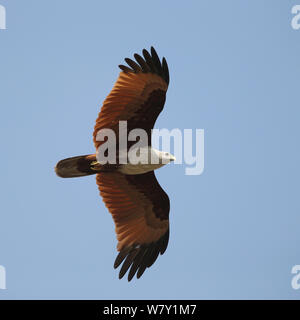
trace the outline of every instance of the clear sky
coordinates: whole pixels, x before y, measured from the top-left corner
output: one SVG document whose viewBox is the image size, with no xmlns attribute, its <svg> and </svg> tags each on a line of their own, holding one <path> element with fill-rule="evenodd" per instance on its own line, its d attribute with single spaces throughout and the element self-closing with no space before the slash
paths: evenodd
<svg viewBox="0 0 300 320">
<path fill-rule="evenodd" d="M 7 30 L 0 30 L 0 100 L 1 114 L 0 139 L 1 143 L 0 218 L 0 265 L 5 266 L 7 274 L 7 290 L 0 290 L 0 299 L 190 299 L 300 298 L 300 292 L 291 287 L 291 268 L 300 262 L 300 214 L 299 191 L 300 171 L 299 130 L 299 104 L 300 32 L 291 28 L 292 7 L 300 2 L 289 0 L 150 1 L 0 0 L 7 10 Z M 118 272 L 112 267 L 117 252 L 113 221 L 99 196 L 94 177 L 64 180 L 57 177 L 53 169 L 58 160 L 75 155 L 94 153 L 92 138 L 93 126 L 102 102 L 111 89 L 119 71 L 117 66 L 128 56 L 154 45 L 159 55 L 167 57 L 171 79 L 165 108 L 156 124 L 156 128 L 205 129 L 205 169 L 201 176 L 185 176 L 185 165 L 170 165 L 158 170 L 157 177 L 171 199 L 170 225 L 171 231 L 168 249 L 138 281 L 118 280 Z"/>
</svg>

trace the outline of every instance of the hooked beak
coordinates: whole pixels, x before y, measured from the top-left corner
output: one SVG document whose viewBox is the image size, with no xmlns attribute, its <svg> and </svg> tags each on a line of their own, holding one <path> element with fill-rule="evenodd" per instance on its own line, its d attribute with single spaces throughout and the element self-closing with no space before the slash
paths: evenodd
<svg viewBox="0 0 300 320">
<path fill-rule="evenodd" d="M 175 156 L 171 155 L 170 161 L 176 161 L 176 160 Z"/>
</svg>

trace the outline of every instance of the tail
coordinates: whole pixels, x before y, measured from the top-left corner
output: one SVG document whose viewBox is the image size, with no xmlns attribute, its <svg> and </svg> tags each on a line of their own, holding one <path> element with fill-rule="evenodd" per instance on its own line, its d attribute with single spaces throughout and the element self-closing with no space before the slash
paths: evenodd
<svg viewBox="0 0 300 320">
<path fill-rule="evenodd" d="M 58 162 L 55 168 L 55 171 L 58 176 L 64 178 L 68 178 L 86 176 L 95 174 L 100 171 L 101 167 L 101 166 L 97 161 L 95 154 L 91 155 L 86 155 L 73 157 L 65 159 L 62 160 Z"/>
</svg>

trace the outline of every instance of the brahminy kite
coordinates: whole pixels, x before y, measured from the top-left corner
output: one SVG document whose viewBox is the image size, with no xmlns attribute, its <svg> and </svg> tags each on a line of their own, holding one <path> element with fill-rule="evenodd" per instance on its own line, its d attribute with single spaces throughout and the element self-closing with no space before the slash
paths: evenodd
<svg viewBox="0 0 300 320">
<path fill-rule="evenodd" d="M 116 268 L 122 264 L 119 274 L 120 280 L 128 271 L 128 282 L 136 275 L 140 279 L 146 268 L 150 267 L 156 260 L 159 254 L 163 254 L 167 248 L 169 237 L 169 216 L 170 204 L 169 197 L 159 184 L 153 171 L 176 158 L 171 154 L 159 151 L 151 147 L 151 133 L 157 118 L 164 106 L 169 82 L 169 75 L 168 66 L 164 57 L 161 62 L 155 50 L 152 46 L 151 51 L 143 50 L 143 57 L 137 54 L 133 55 L 136 61 L 126 58 L 125 61 L 129 66 L 119 65 L 121 72 L 112 90 L 105 100 L 97 119 L 93 134 L 93 138 L 96 149 L 96 154 L 73 157 L 65 159 L 58 162 L 55 168 L 57 175 L 64 178 L 77 177 L 96 174 L 96 180 L 103 200 L 114 220 L 118 243 L 117 248 L 119 252 L 113 267 Z M 126 121 L 128 131 L 138 128 L 145 130 L 148 135 L 147 146 L 140 146 L 140 150 L 148 150 L 150 155 L 155 155 L 159 159 L 158 163 L 120 163 L 120 153 L 125 150 L 119 150 L 120 141 L 119 132 L 119 121 Z M 111 129 L 116 135 L 116 162 L 103 164 L 98 151 L 105 139 L 98 139 L 98 134 L 103 129 Z M 128 149 L 133 146 L 133 141 L 128 141 L 126 148 Z"/>
</svg>

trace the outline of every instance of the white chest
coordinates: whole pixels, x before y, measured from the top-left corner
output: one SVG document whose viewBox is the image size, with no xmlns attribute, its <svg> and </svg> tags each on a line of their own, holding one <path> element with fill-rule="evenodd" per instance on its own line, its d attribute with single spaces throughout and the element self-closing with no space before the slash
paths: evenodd
<svg viewBox="0 0 300 320">
<path fill-rule="evenodd" d="M 163 166 L 165 164 L 132 164 L 128 163 L 123 165 L 122 166 L 119 170 L 121 173 L 130 175 L 134 175 L 141 174 L 155 170 Z"/>
</svg>

